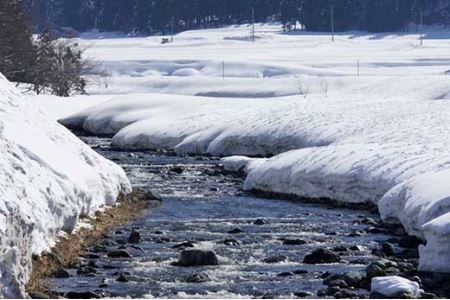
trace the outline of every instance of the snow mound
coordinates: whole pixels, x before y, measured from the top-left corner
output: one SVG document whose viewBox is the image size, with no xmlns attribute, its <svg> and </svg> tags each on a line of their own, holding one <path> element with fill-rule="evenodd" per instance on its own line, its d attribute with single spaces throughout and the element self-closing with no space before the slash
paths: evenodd
<svg viewBox="0 0 450 300">
<path fill-rule="evenodd" d="M 171 76 L 185 77 L 192 76 L 197 76 L 201 73 L 199 71 L 193 68 L 181 68 L 183 69 L 179 69 L 173 72 L 172 72 Z"/>
<path fill-rule="evenodd" d="M 68 131 L 35 108 L 31 101 L 26 101 L 4 77 L 0 75 L 0 150 L 2 154 L 0 160 L 0 297 L 13 298 L 24 296 L 24 287 L 30 275 L 32 254 L 39 254 L 53 246 L 60 233 L 73 231 L 80 217 L 86 217 L 108 205 L 113 204 L 121 193 L 127 194 L 132 190 L 123 170 L 118 166 L 106 160 L 89 148 Z"/>
<path fill-rule="evenodd" d="M 394 276 L 390 277 L 376 277 L 372 279 L 372 287 L 371 291 L 374 293 L 377 293 L 389 298 L 399 298 L 402 294 L 406 294 L 413 298 L 419 298 L 423 292 L 420 288 L 418 283 L 409 280 L 398 276 Z"/>
</svg>

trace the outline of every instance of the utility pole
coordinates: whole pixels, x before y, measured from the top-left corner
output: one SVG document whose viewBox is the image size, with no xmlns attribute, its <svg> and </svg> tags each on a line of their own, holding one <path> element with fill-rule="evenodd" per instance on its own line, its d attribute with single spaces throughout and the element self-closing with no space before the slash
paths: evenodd
<svg viewBox="0 0 450 300">
<path fill-rule="evenodd" d="M 171 30 L 171 42 L 175 41 L 174 40 L 174 18 L 172 15 Z"/>
<path fill-rule="evenodd" d="M 333 5 L 330 9 L 331 19 L 331 26 L 332 42 L 336 41 L 335 40 L 335 34 L 334 17 L 334 7 Z"/>
<path fill-rule="evenodd" d="M 252 38 L 252 41 L 255 42 L 255 11 L 253 7 L 251 7 L 252 17 L 252 30 L 251 34 Z"/>
<path fill-rule="evenodd" d="M 420 45 L 423 46 L 423 41 L 424 37 L 423 30 L 423 10 L 420 10 Z"/>
</svg>

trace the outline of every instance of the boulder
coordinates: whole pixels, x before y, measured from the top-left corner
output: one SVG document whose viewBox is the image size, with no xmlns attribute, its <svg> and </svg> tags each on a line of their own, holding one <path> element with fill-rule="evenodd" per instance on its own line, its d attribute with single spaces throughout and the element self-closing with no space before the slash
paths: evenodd
<svg viewBox="0 0 450 300">
<path fill-rule="evenodd" d="M 194 249 L 190 250 L 185 250 L 181 252 L 177 264 L 180 266 L 187 267 L 206 266 L 210 265 L 212 266 L 219 265 L 218 259 L 216 255 L 213 251 Z"/>
<path fill-rule="evenodd" d="M 316 250 L 310 254 L 306 255 L 303 261 L 303 263 L 308 264 L 317 264 L 332 263 L 336 263 L 340 261 L 341 257 L 330 250 L 321 248 L 323 249 L 320 249 Z"/>
</svg>

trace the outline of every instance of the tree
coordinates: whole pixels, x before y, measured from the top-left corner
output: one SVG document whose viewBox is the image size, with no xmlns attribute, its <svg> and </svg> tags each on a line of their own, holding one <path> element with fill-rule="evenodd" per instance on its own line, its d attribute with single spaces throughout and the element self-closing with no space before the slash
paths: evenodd
<svg viewBox="0 0 450 300">
<path fill-rule="evenodd" d="M 86 62 L 82 57 L 84 51 L 76 44 L 68 40 L 59 40 L 54 43 L 54 56 L 53 75 L 48 83 L 53 93 L 56 95 L 64 97 L 68 97 L 73 93 L 85 93 L 85 89 L 87 84 L 86 80 L 82 76 L 86 71 L 88 67 Z"/>
<path fill-rule="evenodd" d="M 0 61 L 0 72 L 4 74 L 9 80 L 19 82 L 24 82 L 34 59 L 36 49 L 33 44 L 32 37 L 32 32 L 28 24 L 28 20 L 25 16 L 22 10 L 22 2 L 19 0 L 1 0 L 0 3 Z"/>
</svg>

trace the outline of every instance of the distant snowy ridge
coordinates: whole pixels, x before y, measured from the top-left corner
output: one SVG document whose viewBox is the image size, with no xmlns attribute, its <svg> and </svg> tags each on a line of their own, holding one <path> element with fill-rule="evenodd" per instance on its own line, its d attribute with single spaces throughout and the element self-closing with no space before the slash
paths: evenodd
<svg viewBox="0 0 450 300">
<path fill-rule="evenodd" d="M 118 97 L 114 100 L 88 109 L 60 121 L 66 125 L 81 127 L 90 132 L 114 135 L 113 142 L 116 146 L 126 149 L 166 148 L 175 150 L 180 154 L 192 153 L 197 154 L 207 153 L 215 155 L 276 156 L 268 160 L 239 158 L 228 162 L 231 169 L 241 169 L 248 172 L 245 189 L 296 195 L 302 197 L 327 198 L 339 201 L 358 203 L 371 202 L 379 206 L 382 217 L 388 221 L 402 223 L 409 233 L 427 239 L 428 245 L 421 248 L 421 270 L 450 272 L 450 265 L 438 263 L 437 255 L 450 249 L 450 241 L 447 232 L 450 220 L 446 218 L 436 223 L 436 219 L 450 211 L 447 204 L 450 193 L 446 184 L 450 179 L 450 131 L 447 125 L 450 115 L 449 86 L 444 76 L 355 78 L 342 79 L 343 85 L 337 87 L 330 84 L 326 93 L 318 91 L 305 95 L 269 98 L 219 98 L 158 94 L 137 94 Z M 325 86 L 336 80 L 324 77 L 322 82 Z M 215 86 L 222 85 L 219 78 Z"/>
<path fill-rule="evenodd" d="M 120 167 L 101 157 L 64 128 L 35 108 L 32 101 L 26 101 L 4 77 L 0 74 L 0 249 L 0 298 L 15 298 L 25 296 L 24 286 L 28 280 L 31 270 L 31 254 L 39 254 L 53 246 L 58 236 L 62 231 L 69 232 L 73 231 L 80 217 L 86 217 L 108 205 L 113 204 L 121 193 L 129 193 L 131 188 L 124 172 Z"/>
</svg>

